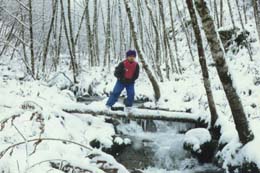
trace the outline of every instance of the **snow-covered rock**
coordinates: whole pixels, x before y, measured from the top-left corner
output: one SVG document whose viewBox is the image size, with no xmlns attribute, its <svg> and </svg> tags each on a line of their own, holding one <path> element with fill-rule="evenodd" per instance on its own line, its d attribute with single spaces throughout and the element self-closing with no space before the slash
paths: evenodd
<svg viewBox="0 0 260 173">
<path fill-rule="evenodd" d="M 204 128 L 195 128 L 197 129 L 188 130 L 190 131 L 186 132 L 184 142 L 185 145 L 189 145 L 192 146 L 193 151 L 198 152 L 199 152 L 200 154 L 201 150 L 200 146 L 206 143 L 211 141 L 211 136 L 208 130 Z"/>
</svg>

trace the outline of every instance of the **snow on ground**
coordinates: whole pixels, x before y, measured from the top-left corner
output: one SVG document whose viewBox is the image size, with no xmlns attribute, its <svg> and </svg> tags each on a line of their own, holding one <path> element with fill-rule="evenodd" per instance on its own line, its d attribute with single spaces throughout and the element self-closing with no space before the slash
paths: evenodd
<svg viewBox="0 0 260 173">
<path fill-rule="evenodd" d="M 73 95 L 70 91 L 66 90 L 61 91 L 56 87 L 49 87 L 40 82 L 26 82 L 11 80 L 9 81 L 2 81 L 0 84 L 0 104 L 1 120 L 0 143 L 0 170 L 6 172 L 14 173 L 25 172 L 40 173 L 49 170 L 56 173 L 61 172 L 51 167 L 49 162 L 58 164 L 62 162 L 65 167 L 67 162 L 73 167 L 77 167 L 84 170 L 89 170 L 95 172 L 106 172 L 105 169 L 118 169 L 120 173 L 124 173 L 128 172 L 124 167 L 115 161 L 113 157 L 98 150 L 92 148 L 89 144 L 92 140 L 96 139 L 100 142 L 102 147 L 108 148 L 112 146 L 115 133 L 113 125 L 106 123 L 103 116 L 95 117 L 85 114 L 78 115 L 76 114 L 69 114 L 62 111 L 62 108 L 77 104 Z M 99 163 L 104 161 L 104 165 Z"/>
</svg>

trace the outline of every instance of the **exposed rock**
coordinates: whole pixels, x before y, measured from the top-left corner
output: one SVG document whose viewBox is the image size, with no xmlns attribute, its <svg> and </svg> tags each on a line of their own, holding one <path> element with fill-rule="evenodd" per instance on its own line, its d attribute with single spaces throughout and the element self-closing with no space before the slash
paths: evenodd
<svg viewBox="0 0 260 173">
<path fill-rule="evenodd" d="M 197 158 L 200 163 L 212 163 L 213 160 L 215 155 L 216 150 L 218 145 L 218 141 L 214 140 L 212 140 L 211 136 L 208 130 L 206 129 L 200 128 L 196 128 L 198 129 L 193 129 L 189 131 L 185 134 L 184 146 L 183 146 L 185 150 L 189 151 L 193 156 Z"/>
<path fill-rule="evenodd" d="M 227 52 L 228 50 L 232 50 L 233 54 L 234 53 L 238 52 L 239 48 L 242 47 L 246 47 L 247 45 L 247 40 L 250 34 L 250 32 L 248 31 L 242 31 L 238 28 L 232 28 L 228 29 L 220 29 L 218 32 L 220 36 L 222 42 L 225 50 Z M 235 46 L 232 46 L 233 45 Z"/>
<path fill-rule="evenodd" d="M 103 151 L 114 156 L 115 157 L 121 154 L 127 147 L 131 145 L 131 141 L 130 139 L 125 137 L 113 136 L 113 145 L 109 148 L 104 148 L 99 140 L 95 139 L 94 140 L 90 142 L 90 146 L 92 146 L 94 148 L 102 148 L 102 152 Z"/>
</svg>

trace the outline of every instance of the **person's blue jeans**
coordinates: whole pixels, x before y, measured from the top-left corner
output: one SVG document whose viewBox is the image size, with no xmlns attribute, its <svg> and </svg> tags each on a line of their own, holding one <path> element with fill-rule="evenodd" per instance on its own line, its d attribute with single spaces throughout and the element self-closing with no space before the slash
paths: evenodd
<svg viewBox="0 0 260 173">
<path fill-rule="evenodd" d="M 127 98 L 124 102 L 125 106 L 130 107 L 133 105 L 135 92 L 134 89 L 134 83 L 126 84 L 121 83 L 118 79 L 115 86 L 106 104 L 107 105 L 111 107 L 116 103 L 120 95 L 124 88 L 126 88 L 127 94 Z"/>
</svg>

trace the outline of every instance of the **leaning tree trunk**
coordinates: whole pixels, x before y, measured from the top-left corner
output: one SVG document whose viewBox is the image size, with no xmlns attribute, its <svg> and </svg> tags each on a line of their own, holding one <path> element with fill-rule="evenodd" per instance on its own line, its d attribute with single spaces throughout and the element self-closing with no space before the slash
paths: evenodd
<svg viewBox="0 0 260 173">
<path fill-rule="evenodd" d="M 195 0 L 196 7 L 201 18 L 203 26 L 204 31 L 206 35 L 211 51 L 212 56 L 216 64 L 216 68 L 220 79 L 222 84 L 228 101 L 231 109 L 236 128 L 238 132 L 239 138 L 242 144 L 245 144 L 252 140 L 253 140 L 254 136 L 251 130 L 250 130 L 247 118 L 241 102 L 235 88 L 234 89 L 232 78 L 229 71 L 228 66 L 225 60 L 225 55 L 222 44 L 217 31 L 213 20 L 206 3 L 204 0 Z"/>
<path fill-rule="evenodd" d="M 204 86 L 206 91 L 208 103 L 211 115 L 211 130 L 213 133 L 215 128 L 214 127 L 218 116 L 214 100 L 213 95 L 211 88 L 211 84 L 210 82 L 208 69 L 205 55 L 201 33 L 197 19 L 197 18 L 193 4 L 193 0 L 186 0 L 192 24 L 193 29 L 197 43 L 197 45 L 199 60 L 202 71 Z M 213 136 L 215 136 L 214 132 L 213 134 Z"/>
<path fill-rule="evenodd" d="M 129 21 L 130 27 L 131 33 L 132 31 L 132 36 L 134 43 L 135 46 L 139 55 L 140 60 L 146 73 L 147 73 L 148 77 L 152 84 L 154 91 L 155 95 L 155 100 L 158 101 L 160 97 L 160 89 L 158 84 L 152 72 L 146 62 L 144 58 L 144 54 L 139 42 L 138 39 L 135 26 L 133 19 L 133 16 L 130 8 L 129 1 L 130 0 L 124 0 L 124 2 L 125 6 Z"/>
</svg>

